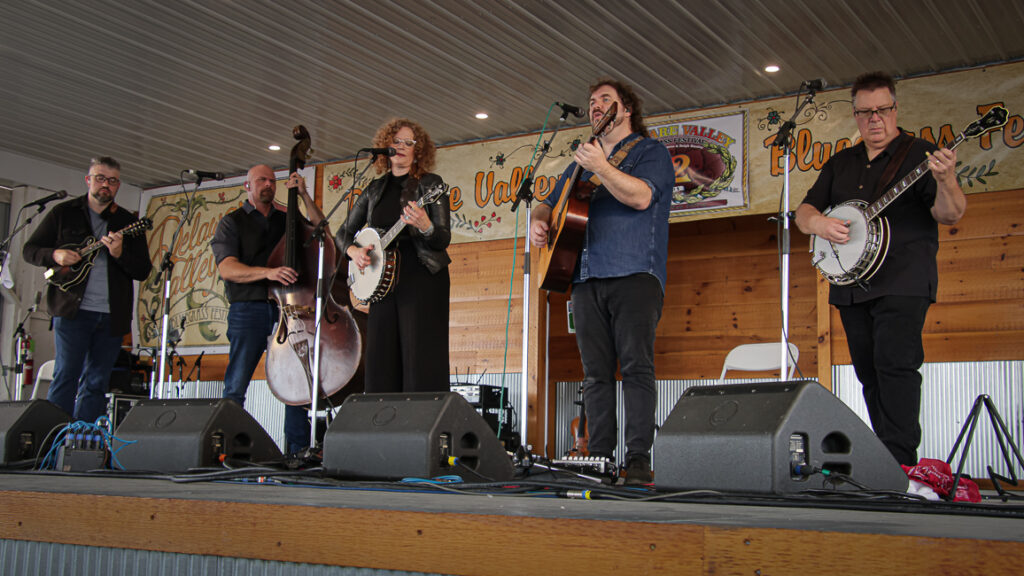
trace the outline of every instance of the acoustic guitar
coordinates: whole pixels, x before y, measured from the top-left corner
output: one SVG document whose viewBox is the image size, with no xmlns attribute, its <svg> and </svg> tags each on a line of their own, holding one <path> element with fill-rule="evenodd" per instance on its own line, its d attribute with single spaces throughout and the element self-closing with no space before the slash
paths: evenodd
<svg viewBox="0 0 1024 576">
<path fill-rule="evenodd" d="M 592 181 L 579 179 L 584 169 L 577 163 L 573 172 L 563 185 L 559 199 L 552 211 L 549 222 L 548 243 L 540 249 L 540 266 L 539 277 L 541 289 L 564 293 L 569 287 L 588 222 L 591 196 L 597 187 Z M 618 112 L 618 103 L 612 103 L 611 107 L 594 128 L 589 142 L 593 143 L 615 118 Z"/>
</svg>

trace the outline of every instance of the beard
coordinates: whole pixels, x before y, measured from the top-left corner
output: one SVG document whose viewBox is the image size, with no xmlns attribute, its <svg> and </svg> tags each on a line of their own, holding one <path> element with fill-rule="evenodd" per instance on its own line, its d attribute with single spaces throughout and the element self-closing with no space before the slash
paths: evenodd
<svg viewBox="0 0 1024 576">
<path fill-rule="evenodd" d="M 106 205 L 110 204 L 114 200 L 114 193 L 107 188 L 101 188 L 90 193 L 94 201 L 101 205 Z"/>
</svg>

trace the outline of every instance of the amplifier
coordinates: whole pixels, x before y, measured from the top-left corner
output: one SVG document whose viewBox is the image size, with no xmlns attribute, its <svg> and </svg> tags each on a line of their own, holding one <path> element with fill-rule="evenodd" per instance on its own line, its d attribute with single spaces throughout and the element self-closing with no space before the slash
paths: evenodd
<svg viewBox="0 0 1024 576">
<path fill-rule="evenodd" d="M 450 390 L 462 396 L 482 417 L 487 424 L 496 435 L 499 433 L 499 423 L 501 430 L 499 438 L 506 450 L 513 451 L 519 447 L 520 440 L 517 434 L 513 432 L 512 409 L 502 409 L 501 397 L 502 389 L 498 386 L 473 384 L 454 384 L 450 386 Z M 508 404 L 508 399 L 506 395 L 506 404 Z"/>
<path fill-rule="evenodd" d="M 459 394 L 481 415 L 497 435 L 499 422 L 504 432 L 512 429 L 510 410 L 502 410 L 501 399 L 501 388 L 496 386 L 469 384 L 457 384 L 450 387 L 451 391 Z"/>
</svg>

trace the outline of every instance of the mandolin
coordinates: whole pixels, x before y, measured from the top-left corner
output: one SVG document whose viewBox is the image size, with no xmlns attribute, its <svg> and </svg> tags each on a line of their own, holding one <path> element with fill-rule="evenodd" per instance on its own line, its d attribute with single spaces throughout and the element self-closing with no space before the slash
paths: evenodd
<svg viewBox="0 0 1024 576">
<path fill-rule="evenodd" d="M 44 277 L 48 283 L 65 292 L 84 281 L 93 267 L 98 250 L 104 246 L 101 240 L 89 236 L 82 243 L 64 246 L 60 248 L 76 251 L 83 259 L 71 266 L 54 266 L 44 272 Z M 152 229 L 152 220 L 148 218 L 143 218 L 118 231 L 124 237 L 136 236 Z"/>
</svg>

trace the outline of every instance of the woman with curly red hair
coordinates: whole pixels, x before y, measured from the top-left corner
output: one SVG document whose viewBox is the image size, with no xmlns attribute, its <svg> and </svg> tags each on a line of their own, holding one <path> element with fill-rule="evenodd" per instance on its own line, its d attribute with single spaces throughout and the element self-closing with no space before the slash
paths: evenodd
<svg viewBox="0 0 1024 576">
<path fill-rule="evenodd" d="M 370 304 L 365 345 L 365 391 L 369 393 L 429 391 L 447 391 L 449 387 L 449 258 L 446 249 L 450 242 L 450 209 L 446 198 L 419 208 L 416 201 L 427 191 L 443 183 L 441 177 L 430 172 L 434 167 L 436 148 L 429 135 L 420 125 L 407 119 L 393 119 L 380 128 L 373 139 L 374 148 L 395 148 L 394 156 L 379 156 L 375 162 L 376 172 L 383 175 L 371 182 L 357 198 L 339 235 L 343 250 L 361 271 L 382 255 L 371 253 L 372 245 L 362 247 L 352 242 L 364 225 L 387 231 L 400 220 L 407 225 L 389 247 L 397 252 L 397 278 L 393 287 L 383 298 Z"/>
</svg>

